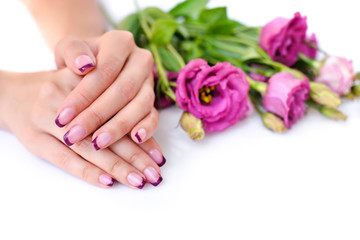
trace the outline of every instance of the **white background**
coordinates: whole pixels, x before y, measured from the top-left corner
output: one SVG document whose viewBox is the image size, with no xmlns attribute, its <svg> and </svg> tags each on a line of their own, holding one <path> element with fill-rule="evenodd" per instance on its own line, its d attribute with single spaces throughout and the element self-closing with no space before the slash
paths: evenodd
<svg viewBox="0 0 360 240">
<path fill-rule="evenodd" d="M 345 101 L 341 109 L 350 116 L 346 122 L 336 122 L 324 118 L 312 110 L 285 135 L 277 135 L 265 129 L 256 113 L 222 133 L 208 135 L 203 142 L 193 143 L 177 125 L 182 111 L 175 108 L 162 111 L 160 115 L 160 125 L 156 137 L 162 147 L 168 162 L 163 168 L 164 182 L 156 188 L 147 185 L 142 191 L 131 190 L 119 184 L 108 190 L 94 187 L 31 155 L 11 134 L 0 131 L 0 239 L 190 239 L 317 239 L 360 239 L 360 165 L 359 161 L 360 101 L 350 102 Z M 235 1 L 212 0 L 211 6 L 228 5 L 230 16 L 250 25 L 261 25 L 278 16 L 291 17 L 297 10 L 307 16 L 310 30 L 316 33 L 322 48 L 333 54 L 345 56 L 353 60 L 356 69 L 360 71 L 360 55 L 359 12 L 355 0 L 331 1 Z M 52 69 L 54 65 L 52 53 L 48 50 L 32 19 L 19 1 L 0 0 L 0 69 L 18 71 L 34 71 Z M 115 19 L 119 19 L 134 10 L 133 1 L 106 1 Z M 168 9 L 177 1 L 139 0 L 142 6 L 155 5 Z"/>
</svg>

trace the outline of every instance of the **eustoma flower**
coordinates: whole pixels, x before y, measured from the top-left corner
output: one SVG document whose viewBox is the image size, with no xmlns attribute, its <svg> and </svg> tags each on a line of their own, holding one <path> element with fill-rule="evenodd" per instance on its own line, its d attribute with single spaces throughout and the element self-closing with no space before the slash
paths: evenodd
<svg viewBox="0 0 360 240">
<path fill-rule="evenodd" d="M 325 59 L 323 64 L 319 70 L 318 75 L 315 79 L 316 82 L 322 83 L 328 86 L 335 92 L 340 95 L 345 95 L 349 93 L 354 79 L 355 77 L 355 73 L 351 61 L 341 57 L 330 56 Z"/>
<path fill-rule="evenodd" d="M 185 111 L 189 112 L 197 118 L 202 120 L 203 125 L 206 132 L 211 132 L 222 131 L 231 126 L 241 119 L 247 116 L 252 109 L 251 103 L 248 98 L 249 84 L 243 71 L 233 66 L 229 63 L 218 63 L 214 66 L 209 66 L 207 62 L 202 59 L 196 59 L 189 62 L 180 72 L 177 81 L 176 98 L 178 106 Z"/>
<path fill-rule="evenodd" d="M 266 24 L 262 29 L 260 37 L 259 44 L 269 55 L 273 60 L 280 62 L 288 66 L 292 66 L 298 59 L 298 54 L 301 53 L 305 55 L 310 58 L 314 58 L 316 55 L 316 49 L 313 48 L 307 45 L 307 41 L 310 43 L 315 44 L 317 43 L 316 39 L 314 35 L 307 39 L 306 36 L 307 27 L 306 18 L 301 16 L 300 13 L 295 13 L 295 16 L 291 19 L 281 18 L 277 18 Z"/>
<path fill-rule="evenodd" d="M 303 117 L 306 110 L 304 103 L 309 97 L 310 86 L 307 78 L 300 80 L 296 79 L 291 73 L 285 72 L 281 72 L 274 75 L 269 79 L 268 86 L 263 102 L 266 110 L 275 114 L 284 119 L 285 126 L 289 129 L 299 119 Z"/>
</svg>

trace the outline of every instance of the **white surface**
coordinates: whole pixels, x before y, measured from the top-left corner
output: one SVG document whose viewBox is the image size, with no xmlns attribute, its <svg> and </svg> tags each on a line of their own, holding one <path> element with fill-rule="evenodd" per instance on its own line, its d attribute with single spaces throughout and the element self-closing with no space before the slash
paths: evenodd
<svg viewBox="0 0 360 240">
<path fill-rule="evenodd" d="M 327 120 L 312 110 L 290 131 L 284 135 L 274 134 L 264 129 L 258 116 L 254 115 L 222 133 L 209 135 L 203 142 L 193 143 L 177 125 L 181 112 L 174 108 L 161 112 L 160 126 L 156 136 L 168 160 L 163 169 L 164 182 L 156 188 L 148 186 L 142 191 L 131 190 L 119 185 L 107 191 L 87 184 L 41 160 L 29 154 L 13 136 L 0 130 L 0 192 L 0 239 L 205 239 L 348 239 L 360 239 L 360 165 L 359 160 L 360 102 L 344 102 L 341 109 L 350 116 L 346 123 Z M 330 53 L 342 55 L 354 60 L 356 69 L 360 70 L 360 39 L 358 31 L 359 13 L 354 1 L 267 1 L 214 1 L 210 5 L 228 4 L 230 16 L 252 25 L 263 24 L 277 16 L 291 17 L 296 10 L 307 16 L 310 29 L 316 33 L 322 47 Z M 0 0 L 0 69 L 19 71 L 34 71 L 54 68 L 53 55 L 46 47 L 29 15 L 19 1 Z M 132 1 L 113 1 L 107 1 L 117 20 L 134 9 Z M 177 1 L 143 0 L 140 5 L 160 5 L 167 9 Z"/>
</svg>

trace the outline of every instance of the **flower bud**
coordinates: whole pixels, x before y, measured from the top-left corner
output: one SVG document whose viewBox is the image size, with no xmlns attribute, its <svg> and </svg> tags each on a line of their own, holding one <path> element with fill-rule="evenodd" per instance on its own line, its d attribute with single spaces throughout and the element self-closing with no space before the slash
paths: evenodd
<svg viewBox="0 0 360 240">
<path fill-rule="evenodd" d="M 356 97 L 360 97 L 360 85 L 356 85 L 352 87 L 352 92 Z"/>
<path fill-rule="evenodd" d="M 203 139 L 205 135 L 205 130 L 204 132 L 202 121 L 199 119 L 198 119 L 190 113 L 188 112 L 183 112 L 182 116 L 180 120 L 180 124 L 183 129 L 187 132 L 191 139 L 196 140 L 201 140 Z"/>
<path fill-rule="evenodd" d="M 347 118 L 347 116 L 335 108 L 328 107 L 326 106 L 322 106 L 319 110 L 321 114 L 322 114 L 327 117 L 336 120 L 341 120 L 345 121 Z"/>
<path fill-rule="evenodd" d="M 314 82 L 310 82 L 310 95 L 311 99 L 320 104 L 323 105 L 333 108 L 337 108 L 341 104 L 341 100 L 340 97 L 327 86 L 321 83 Z"/>
<path fill-rule="evenodd" d="M 264 126 L 273 131 L 279 133 L 284 133 L 287 129 L 282 119 L 273 114 L 268 112 L 269 113 L 264 113 L 262 116 L 262 118 Z"/>
</svg>

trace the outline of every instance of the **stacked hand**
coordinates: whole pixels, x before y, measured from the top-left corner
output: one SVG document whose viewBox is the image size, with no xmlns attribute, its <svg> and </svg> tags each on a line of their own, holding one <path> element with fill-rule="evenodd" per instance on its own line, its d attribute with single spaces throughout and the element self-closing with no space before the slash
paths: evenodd
<svg viewBox="0 0 360 240">
<path fill-rule="evenodd" d="M 106 33 L 100 37 L 85 41 L 69 37 L 59 42 L 55 52 L 58 71 L 26 74 L 4 73 L 3 78 L 12 79 L 5 91 L 6 98 L 11 99 L 7 105 L 2 107 L 9 113 L 4 119 L 4 123 L 24 144 L 34 154 L 53 163 L 66 171 L 95 185 L 105 187 L 112 186 L 114 179 L 123 184 L 133 188 L 142 188 L 147 181 L 156 186 L 162 181 L 160 167 L 166 162 L 160 148 L 152 136 L 157 127 L 158 119 L 158 113 L 153 107 L 154 97 L 152 71 L 153 61 L 151 55 L 148 51 L 137 48 L 130 33 L 118 31 Z"/>
</svg>

